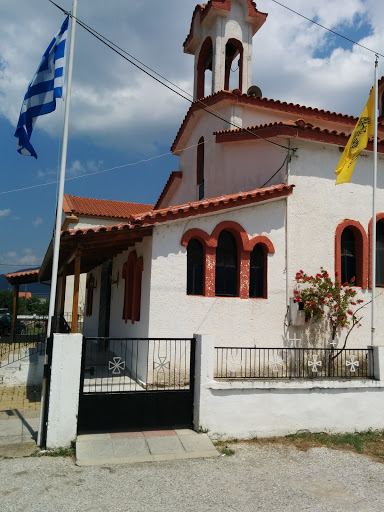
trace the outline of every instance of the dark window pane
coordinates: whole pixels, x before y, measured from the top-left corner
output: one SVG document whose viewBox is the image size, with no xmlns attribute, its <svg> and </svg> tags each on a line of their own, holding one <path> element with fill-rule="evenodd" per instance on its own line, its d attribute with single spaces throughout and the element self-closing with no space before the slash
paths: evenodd
<svg viewBox="0 0 384 512">
<path fill-rule="evenodd" d="M 204 199 L 204 166 L 205 162 L 204 147 L 204 139 L 202 136 L 199 140 L 197 150 L 197 176 L 198 196 L 198 200 Z"/>
<path fill-rule="evenodd" d="M 380 221 L 376 224 L 376 286 L 384 286 L 384 222 Z"/>
<path fill-rule="evenodd" d="M 187 295 L 203 295 L 204 266 L 204 252 L 202 244 L 196 239 L 192 239 L 188 244 L 187 251 Z"/>
<path fill-rule="evenodd" d="M 341 283 L 350 282 L 351 278 L 356 276 L 356 253 L 355 238 L 353 232 L 350 228 L 345 228 L 341 236 Z"/>
<path fill-rule="evenodd" d="M 215 294 L 218 296 L 237 296 L 237 281 L 238 277 L 237 258 L 237 248 L 235 239 L 232 234 L 227 231 L 222 231 L 219 236 L 217 249 L 216 250 L 216 267 L 215 290 Z"/>
<path fill-rule="evenodd" d="M 258 243 L 254 248 L 251 254 L 250 259 L 250 281 L 249 298 L 264 298 L 264 252 L 262 246 Z"/>
</svg>

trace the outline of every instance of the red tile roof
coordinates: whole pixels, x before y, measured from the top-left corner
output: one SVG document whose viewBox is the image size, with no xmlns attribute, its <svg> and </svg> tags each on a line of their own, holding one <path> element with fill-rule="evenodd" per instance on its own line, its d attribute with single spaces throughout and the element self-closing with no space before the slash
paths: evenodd
<svg viewBox="0 0 384 512">
<path fill-rule="evenodd" d="M 40 269 L 35 269 L 31 270 L 27 270 L 11 273 L 5 274 L 5 278 L 7 279 L 9 283 L 13 285 L 16 284 L 22 284 L 27 283 L 38 282 L 38 276 Z"/>
<path fill-rule="evenodd" d="M 253 132 L 263 138 L 270 138 L 278 135 L 282 135 L 332 144 L 341 146 L 345 146 L 349 138 L 352 131 L 352 126 L 349 133 L 328 130 L 317 127 L 300 119 L 296 121 L 277 122 L 233 130 L 215 131 L 216 138 L 216 142 L 233 142 L 241 140 L 257 140 L 257 137 L 248 132 Z M 378 139 L 378 152 L 384 152 L 384 139 Z M 368 142 L 367 150 L 372 150 L 372 142 Z"/>
<path fill-rule="evenodd" d="M 248 205 L 269 200 L 289 196 L 292 192 L 295 185 L 288 185 L 280 184 L 264 188 L 217 197 L 170 207 L 164 209 L 148 211 L 148 212 L 131 216 L 130 222 L 126 224 L 122 224 L 111 226 L 103 226 L 73 230 L 62 231 L 62 236 L 72 236 L 112 231 L 131 230 L 173 220 L 220 211 L 220 210 Z"/>
<path fill-rule="evenodd" d="M 204 4 L 198 4 L 195 8 L 192 17 L 189 34 L 183 44 L 184 51 L 188 53 L 188 46 L 193 38 L 193 26 L 196 15 L 200 15 L 201 24 L 207 16 L 208 16 L 212 9 L 222 9 L 228 11 L 231 9 L 231 0 L 208 0 L 208 2 Z M 257 10 L 256 3 L 252 0 L 247 0 L 248 4 L 248 19 L 253 26 L 253 34 L 255 34 L 265 21 L 268 15 Z"/>
<path fill-rule="evenodd" d="M 165 198 L 167 194 L 171 189 L 174 185 L 179 185 L 181 181 L 182 177 L 182 172 L 180 171 L 175 171 L 171 173 L 167 182 L 154 207 L 153 209 L 158 209 L 161 205 L 162 202 Z"/>
<path fill-rule="evenodd" d="M 124 218 L 130 218 L 130 216 L 136 213 L 141 213 L 152 209 L 154 205 L 127 202 L 101 199 L 78 197 L 65 194 L 63 200 L 63 209 L 66 214 L 75 214 L 101 217 Z"/>
<path fill-rule="evenodd" d="M 279 111 L 301 115 L 306 115 L 318 119 L 334 122 L 341 123 L 347 126 L 354 126 L 359 118 L 342 114 L 311 107 L 265 98 L 256 97 L 241 93 L 238 89 L 231 91 L 220 91 L 194 102 L 189 109 L 184 119 L 173 143 L 171 149 L 172 152 L 176 152 L 177 146 L 185 130 L 190 119 L 194 113 L 201 110 L 205 107 L 210 107 L 222 101 L 235 101 L 239 103 L 257 106 L 270 110 Z"/>
</svg>

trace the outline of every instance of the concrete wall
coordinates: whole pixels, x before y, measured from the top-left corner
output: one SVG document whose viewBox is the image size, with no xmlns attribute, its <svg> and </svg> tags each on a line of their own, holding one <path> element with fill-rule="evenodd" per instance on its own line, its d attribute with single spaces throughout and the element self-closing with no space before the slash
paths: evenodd
<svg viewBox="0 0 384 512">
<path fill-rule="evenodd" d="M 196 379 L 194 421 L 195 429 L 208 429 L 210 437 L 219 438 L 243 438 L 281 436 L 296 432 L 300 430 L 338 432 L 358 431 L 384 428 L 384 410 L 382 406 L 384 395 L 383 365 L 384 361 L 384 347 L 376 348 L 374 355 L 378 371 L 375 376 L 382 380 L 328 380 L 306 381 L 292 380 L 288 382 L 276 380 L 225 381 L 217 382 L 213 378 L 215 338 L 210 336 L 197 336 Z"/>
<path fill-rule="evenodd" d="M 52 359 L 51 374 L 51 383 L 50 388 L 46 446 L 50 449 L 61 447 L 68 447 L 76 439 L 80 376 L 82 345 L 82 334 L 54 334 Z"/>
<path fill-rule="evenodd" d="M 41 386 L 43 376 L 44 364 L 44 356 L 36 353 L 29 354 L 29 349 L 23 349 L 21 356 L 24 358 L 12 362 L 12 355 L 5 361 L 1 361 L 0 372 L 0 385 L 5 387 L 24 386 Z M 15 358 L 20 356 L 18 354 Z"/>
</svg>

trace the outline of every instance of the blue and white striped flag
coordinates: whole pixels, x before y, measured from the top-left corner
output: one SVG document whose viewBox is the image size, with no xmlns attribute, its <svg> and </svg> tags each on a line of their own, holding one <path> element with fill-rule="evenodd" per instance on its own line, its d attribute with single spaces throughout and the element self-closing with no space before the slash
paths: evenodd
<svg viewBox="0 0 384 512">
<path fill-rule="evenodd" d="M 18 139 L 18 144 L 17 151 L 23 155 L 38 157 L 30 141 L 31 136 L 37 117 L 47 114 L 54 111 L 56 107 L 56 98 L 62 98 L 62 86 L 65 57 L 65 47 L 69 21 L 69 17 L 67 17 L 58 33 L 53 39 L 44 54 L 38 69 L 29 86 L 22 105 L 19 119 L 15 135 Z"/>
</svg>

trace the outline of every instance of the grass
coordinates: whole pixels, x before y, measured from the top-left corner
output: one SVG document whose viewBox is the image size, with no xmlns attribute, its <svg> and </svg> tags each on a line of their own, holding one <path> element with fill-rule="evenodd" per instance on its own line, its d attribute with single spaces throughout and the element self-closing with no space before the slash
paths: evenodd
<svg viewBox="0 0 384 512">
<path fill-rule="evenodd" d="M 30 455 L 30 457 L 44 457 L 42 456 L 51 457 L 74 457 L 75 453 L 75 444 L 76 443 L 72 442 L 70 447 L 64 448 L 58 448 L 54 450 L 43 450 L 41 451 L 39 450 Z"/>
<path fill-rule="evenodd" d="M 337 450 L 344 450 L 353 452 L 368 456 L 379 462 L 384 463 L 384 430 L 369 430 L 360 432 L 336 434 L 332 434 L 323 432 L 319 433 L 303 432 L 299 432 L 282 437 L 260 438 L 256 437 L 248 440 L 242 441 L 251 444 L 262 445 L 280 445 L 288 447 L 293 447 L 299 450 L 305 451 L 312 448 L 321 447 Z M 229 455 L 233 455 L 234 451 L 230 446 L 240 441 L 237 439 L 230 439 L 223 441 L 215 441 L 214 443 L 222 454 Z"/>
</svg>

